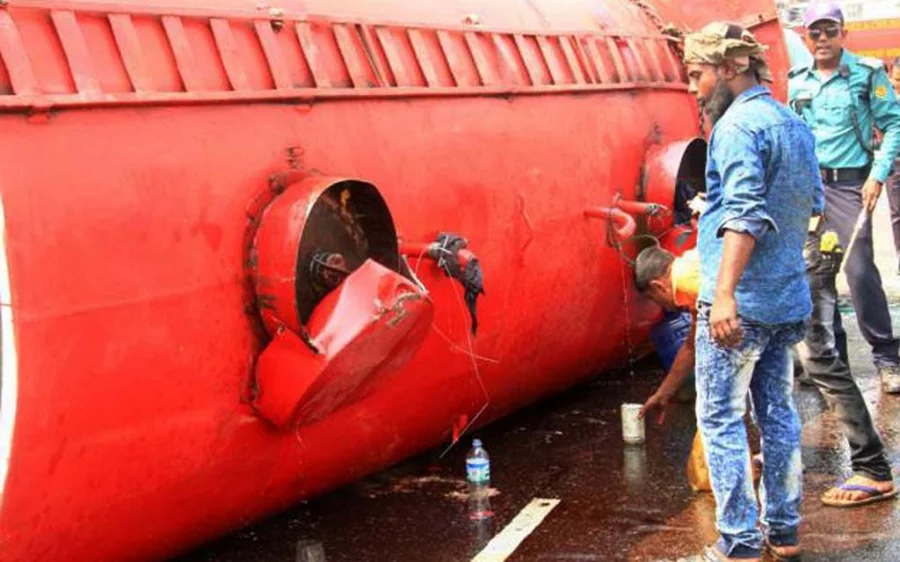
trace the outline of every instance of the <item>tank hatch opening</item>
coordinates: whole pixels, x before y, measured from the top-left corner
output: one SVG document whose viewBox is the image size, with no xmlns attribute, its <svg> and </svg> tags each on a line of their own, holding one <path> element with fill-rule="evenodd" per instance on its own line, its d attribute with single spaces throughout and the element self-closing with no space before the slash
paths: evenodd
<svg viewBox="0 0 900 562">
<path fill-rule="evenodd" d="M 684 151 L 676 177 L 675 185 L 674 210 L 675 225 L 690 223 L 693 212 L 690 205 L 697 195 L 706 193 L 707 142 L 700 138 L 690 141 Z"/>
<path fill-rule="evenodd" d="M 298 253 L 297 288 L 297 305 L 301 324 L 308 322 L 316 306 L 350 274 L 361 266 L 369 258 L 394 272 L 401 273 L 397 236 L 392 218 L 386 203 L 374 186 L 364 182 L 345 180 L 330 186 L 316 198 L 312 204 L 300 242 Z"/>
<path fill-rule="evenodd" d="M 384 382 L 412 356 L 427 336 L 434 310 L 426 292 L 401 260 L 395 228 L 388 206 L 374 185 L 354 179 L 308 178 L 288 187 L 265 209 L 253 242 L 253 275 L 258 311 L 271 338 L 255 366 L 255 394 L 252 404 L 259 415 L 281 429 L 293 423 L 309 423 L 357 401 Z"/>
<path fill-rule="evenodd" d="M 705 178 L 707 154 L 707 142 L 701 138 L 693 138 L 675 142 L 653 149 L 648 153 L 643 176 L 644 179 L 640 195 L 643 201 L 664 206 L 671 210 L 666 221 L 653 220 L 651 230 L 652 234 L 660 234 L 674 226 L 690 224 L 693 213 L 691 205 L 697 195 L 706 192 Z"/>
</svg>

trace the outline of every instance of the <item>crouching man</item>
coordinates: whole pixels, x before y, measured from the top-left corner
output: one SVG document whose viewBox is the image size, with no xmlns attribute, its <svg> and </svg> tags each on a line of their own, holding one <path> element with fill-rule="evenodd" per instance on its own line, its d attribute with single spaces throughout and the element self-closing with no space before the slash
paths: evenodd
<svg viewBox="0 0 900 562">
<path fill-rule="evenodd" d="M 663 423 L 667 409 L 694 372 L 695 360 L 695 339 L 697 320 L 697 302 L 700 285 L 700 262 L 696 249 L 689 250 L 679 258 L 666 250 L 655 246 L 642 251 L 637 257 L 634 268 L 635 287 L 644 296 L 652 300 L 665 311 L 689 310 L 692 319 L 690 332 L 682 343 L 668 371 L 667 375 L 658 388 L 642 407 L 641 416 L 645 417 L 656 411 L 658 423 Z M 689 483 L 694 491 L 707 492 L 712 491 L 702 443 L 698 433 L 695 437 L 686 470 Z M 753 480 L 758 481 L 763 462 L 759 454 L 758 436 L 748 411 L 744 417 L 750 441 L 751 452 L 755 454 L 753 458 Z"/>
</svg>

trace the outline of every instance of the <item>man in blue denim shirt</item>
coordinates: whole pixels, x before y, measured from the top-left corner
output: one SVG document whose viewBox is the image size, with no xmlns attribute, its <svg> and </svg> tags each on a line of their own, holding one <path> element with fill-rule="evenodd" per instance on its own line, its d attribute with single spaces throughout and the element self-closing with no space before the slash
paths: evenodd
<svg viewBox="0 0 900 562">
<path fill-rule="evenodd" d="M 701 283 L 696 340 L 697 416 L 717 505 L 717 525 L 721 539 L 702 553 L 699 560 L 758 560 L 764 546 L 780 559 L 792 560 L 798 557 L 801 490 L 800 422 L 792 401 L 793 365 L 789 348 L 803 339 L 812 306 L 806 275 L 803 248 L 810 216 L 822 213 L 824 201 L 813 137 L 808 127 L 759 83 L 772 80 L 762 56 L 764 49 L 749 32 L 735 25 L 716 22 L 685 38 L 685 57 L 691 87 L 713 124 L 707 166 L 707 208 L 700 220 L 698 245 L 701 259 Z M 743 416 L 748 391 L 762 436 L 764 467 L 760 494 L 765 541 L 757 526 L 759 511 L 751 477 L 751 462 Z"/>
</svg>

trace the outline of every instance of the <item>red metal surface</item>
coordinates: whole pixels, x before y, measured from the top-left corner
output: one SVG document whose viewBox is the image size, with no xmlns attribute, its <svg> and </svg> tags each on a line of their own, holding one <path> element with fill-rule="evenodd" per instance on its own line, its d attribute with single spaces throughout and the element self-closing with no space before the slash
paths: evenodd
<svg viewBox="0 0 900 562">
<path fill-rule="evenodd" d="M 278 328 L 275 339 L 261 355 L 256 367 L 256 393 L 253 406 L 265 418 L 281 429 L 291 423 L 308 425 L 339 409 L 357 402 L 409 360 L 427 335 L 432 319 L 433 308 L 426 295 L 409 281 L 369 259 L 354 272 L 315 309 L 309 323 L 310 346 L 305 345 L 298 334 L 286 328 Z"/>
<path fill-rule="evenodd" d="M 260 355 L 256 362 L 255 377 L 256 390 L 253 402 L 254 409 L 265 419 L 281 430 L 294 420 L 302 402 L 307 399 L 314 384 L 323 377 L 327 361 L 325 356 L 312 351 L 300 336 L 285 327 L 277 331 L 266 348 Z"/>
<path fill-rule="evenodd" d="M 690 224 L 680 225 L 666 232 L 659 237 L 659 242 L 660 246 L 672 252 L 676 255 L 682 255 L 688 250 L 696 246 L 698 232 L 696 218 Z"/>
<path fill-rule="evenodd" d="M 785 102 L 787 98 L 787 72 L 791 69 L 788 53 L 782 37 L 783 32 L 774 3 L 768 0 L 739 0 L 723 2 L 711 2 L 693 1 L 675 2 L 661 0 L 651 3 L 656 6 L 663 20 L 683 25 L 690 29 L 695 29 L 713 20 L 720 20 L 736 22 L 751 30 L 758 40 L 770 47 L 766 55 L 775 79 L 772 89 L 775 97 Z"/>
<path fill-rule="evenodd" d="M 630 291 L 628 267 L 607 240 L 609 220 L 586 220 L 584 209 L 606 207 L 625 226 L 631 217 L 614 207 L 617 200 L 672 203 L 665 187 L 646 184 L 653 150 L 697 136 L 696 105 L 685 90 L 681 69 L 651 16 L 630 2 L 519 0 L 431 2 L 334 0 L 285 1 L 276 16 L 248 1 L 162 0 L 150 3 L 11 1 L 0 13 L 0 182 L 4 227 L 0 274 L 2 357 L 0 427 L 0 549 L 3 561 L 152 559 L 167 556 L 455 437 L 461 419 L 488 422 L 627 360 L 629 339 L 641 346 L 659 310 Z M 358 385 L 346 393 L 325 389 L 329 413 L 318 419 L 291 416 L 328 367 L 301 367 L 302 343 L 261 317 L 252 250 L 267 221 L 291 190 L 287 178 L 325 175 L 359 178 L 379 190 L 402 240 L 433 241 L 438 232 L 459 232 L 478 256 L 487 294 L 478 303 L 479 331 L 473 340 L 460 286 L 427 260 L 400 261 L 391 274 L 365 274 L 364 290 L 334 291 L 320 302 L 307 323 L 311 336 L 331 329 L 351 352 L 359 342 L 377 341 L 365 380 L 353 380 L 352 367 L 370 359 L 344 357 L 328 381 Z M 415 320 L 406 336 L 365 325 L 364 312 L 344 312 L 344 297 L 392 293 L 418 283 Z M 666 20 L 694 24 L 726 14 L 703 3 L 659 3 Z M 300 275 L 287 269 L 276 297 L 284 326 L 292 315 L 290 289 Z M 282 224 L 283 261 L 289 269 L 302 228 Z M 737 16 L 772 10 L 768 1 L 727 2 Z M 274 380 L 273 425 L 259 415 L 263 389 Z"/>
<path fill-rule="evenodd" d="M 900 18 L 867 21 L 851 22 L 847 26 L 850 32 L 848 39 L 848 48 L 861 55 L 883 59 L 886 64 L 891 65 L 900 55 Z"/>
<path fill-rule="evenodd" d="M 900 18 L 865 21 L 848 22 L 846 26 L 849 32 L 847 43 L 848 49 L 862 56 L 881 58 L 889 67 L 900 54 Z M 796 27 L 791 30 L 805 40 L 805 29 Z"/>
</svg>

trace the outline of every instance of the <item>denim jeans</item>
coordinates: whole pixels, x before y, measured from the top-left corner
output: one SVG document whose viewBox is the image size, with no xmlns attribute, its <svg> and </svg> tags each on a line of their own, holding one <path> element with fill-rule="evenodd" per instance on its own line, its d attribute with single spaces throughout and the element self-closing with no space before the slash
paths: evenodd
<svg viewBox="0 0 900 562">
<path fill-rule="evenodd" d="M 712 486 L 717 505 L 717 527 L 720 534 L 719 549 L 729 557 L 754 558 L 760 555 L 762 535 L 757 525 L 760 515 L 752 480 L 751 460 L 747 445 L 747 433 L 743 419 L 748 391 L 761 435 L 764 467 L 760 488 L 763 529 L 770 543 L 781 546 L 798 544 L 799 510 L 802 492 L 802 475 L 800 422 L 792 399 L 793 365 L 790 348 L 804 338 L 806 327 L 804 322 L 777 325 L 761 324 L 740 319 L 743 335 L 740 345 L 732 350 L 721 347 L 712 340 L 709 321 L 710 305 L 701 301 L 698 308 L 698 322 L 696 335 L 697 419 L 706 452 Z"/>
<path fill-rule="evenodd" d="M 878 481 L 892 481 L 891 467 L 886 458 L 883 443 L 875 427 L 864 398 L 851 373 L 846 354 L 846 339 L 837 339 L 835 329 L 840 321 L 840 313 L 837 308 L 838 295 L 835 281 L 841 261 L 819 251 L 821 234 L 809 234 L 804 252 L 813 302 L 813 315 L 803 343 L 797 346 L 798 354 L 809 377 L 818 388 L 840 421 L 849 444 L 853 473 Z"/>
</svg>

